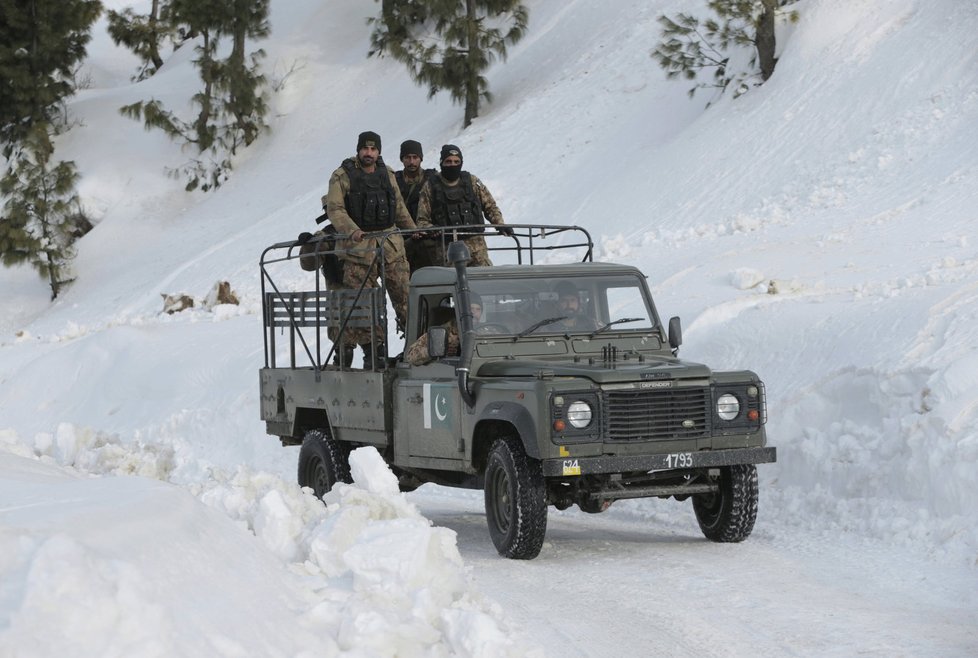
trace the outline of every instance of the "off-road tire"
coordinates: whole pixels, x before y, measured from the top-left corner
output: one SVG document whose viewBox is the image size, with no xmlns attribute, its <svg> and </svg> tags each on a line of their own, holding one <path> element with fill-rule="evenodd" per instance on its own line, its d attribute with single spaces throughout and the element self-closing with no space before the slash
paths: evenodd
<svg viewBox="0 0 978 658">
<path fill-rule="evenodd" d="M 488 527 L 494 545 L 501 556 L 513 559 L 533 559 L 539 554 L 545 537 L 547 522 L 546 486 L 539 461 L 528 457 L 519 439 L 515 437 L 504 437 L 496 440 L 489 453 L 485 474 L 485 504 Z"/>
<path fill-rule="evenodd" d="M 299 455 L 298 470 L 298 482 L 300 486 L 312 488 L 317 498 L 320 498 L 339 482 L 352 483 L 348 458 L 349 454 L 340 443 L 333 439 L 329 429 L 314 429 L 305 433 Z"/>
<path fill-rule="evenodd" d="M 752 464 L 725 466 L 720 469 L 719 488 L 715 493 L 697 494 L 692 496 L 693 508 L 701 530 L 705 537 L 715 542 L 733 543 L 745 540 L 751 533 L 756 519 L 758 503 L 758 483 L 756 466 Z"/>
</svg>

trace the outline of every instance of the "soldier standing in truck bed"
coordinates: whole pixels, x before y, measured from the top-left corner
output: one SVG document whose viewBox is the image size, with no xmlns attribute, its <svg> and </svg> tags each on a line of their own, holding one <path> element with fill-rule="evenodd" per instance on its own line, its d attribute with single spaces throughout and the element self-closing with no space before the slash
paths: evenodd
<svg viewBox="0 0 978 658">
<path fill-rule="evenodd" d="M 402 197 L 413 220 L 417 221 L 417 214 L 421 190 L 426 180 L 438 174 L 435 169 L 422 169 L 423 152 L 421 143 L 415 140 L 405 140 L 400 147 L 400 159 L 403 166 L 402 170 L 394 173 Z M 430 260 L 430 249 L 422 239 L 407 239 L 404 243 L 411 274 L 421 267 L 436 264 Z"/>
<path fill-rule="evenodd" d="M 367 235 L 391 230 L 396 227 L 413 230 L 416 226 L 403 201 L 393 173 L 385 165 L 381 157 L 381 137 L 376 133 L 368 130 L 358 136 L 356 157 L 346 159 L 331 175 L 327 194 L 322 199 L 329 218 L 340 234 L 348 234 L 351 238 L 338 241 L 337 248 L 350 251 L 343 253 L 343 287 L 357 289 L 366 280 L 365 287 L 376 287 L 380 272 L 374 263 L 375 251 L 383 243 L 387 290 L 394 308 L 399 328 L 403 327 L 407 314 L 409 270 L 402 238 L 398 233 L 376 238 Z M 349 346 L 340 357 L 347 366 L 352 358 L 352 344 L 359 344 L 364 352 L 364 368 L 372 368 L 374 363 L 369 328 L 348 328 L 345 343 Z M 378 346 L 378 354 L 383 352 L 382 346 Z"/>
<path fill-rule="evenodd" d="M 467 171 L 462 171 L 462 153 L 456 145 L 443 145 L 440 156 L 441 175 L 430 177 L 421 190 L 418 208 L 417 223 L 419 227 L 445 227 L 480 224 L 487 220 L 492 224 L 500 227 L 499 232 L 509 235 L 513 234 L 512 229 L 504 226 L 503 216 L 491 194 L 483 182 Z M 484 237 L 477 234 L 463 238 L 471 254 L 469 266 L 491 266 Z M 446 265 L 444 243 L 440 236 L 438 240 L 427 241 L 434 264 Z"/>
</svg>

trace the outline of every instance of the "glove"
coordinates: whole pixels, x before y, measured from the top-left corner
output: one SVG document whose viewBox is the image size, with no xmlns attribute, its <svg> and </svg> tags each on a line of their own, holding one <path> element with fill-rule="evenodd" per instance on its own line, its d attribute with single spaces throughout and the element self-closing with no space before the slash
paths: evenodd
<svg viewBox="0 0 978 658">
<path fill-rule="evenodd" d="M 307 232 L 303 232 L 299 234 L 295 242 L 299 245 L 305 244 L 310 241 L 313 237 L 311 233 Z"/>
<path fill-rule="evenodd" d="M 501 234 L 510 237 L 514 236 L 514 229 L 510 227 L 502 226 L 497 226 L 497 231 Z"/>
</svg>

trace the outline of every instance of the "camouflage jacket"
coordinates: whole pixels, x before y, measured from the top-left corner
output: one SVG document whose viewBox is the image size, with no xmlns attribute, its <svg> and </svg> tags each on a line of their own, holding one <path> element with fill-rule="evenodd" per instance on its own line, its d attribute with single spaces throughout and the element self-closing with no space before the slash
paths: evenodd
<svg viewBox="0 0 978 658">
<path fill-rule="evenodd" d="M 564 320 L 555 323 L 551 326 L 555 328 L 579 331 L 592 331 L 598 329 L 598 324 L 593 318 L 581 313 L 575 313 L 570 315 Z"/>
<path fill-rule="evenodd" d="M 330 177 L 327 195 L 322 197 L 322 203 L 330 220 L 340 234 L 351 234 L 359 228 L 347 211 L 345 201 L 351 185 L 349 176 L 342 166 L 334 171 Z M 373 262 L 373 253 L 384 237 L 366 239 L 358 243 L 348 240 L 337 241 L 337 249 L 350 249 L 348 253 L 342 255 L 342 259 L 365 263 Z M 403 201 L 393 172 L 388 166 L 387 170 L 396 199 L 395 224 L 400 229 L 415 229 L 416 225 Z M 388 235 L 385 250 L 385 260 L 389 262 L 403 258 L 405 253 L 403 241 L 400 235 Z"/>
<path fill-rule="evenodd" d="M 404 352 L 404 360 L 412 365 L 422 365 L 428 363 L 433 360 L 428 353 L 428 333 L 426 332 L 411 344 Z M 447 343 L 446 356 L 456 356 L 460 354 L 460 340 L 458 330 L 455 322 L 450 321 L 442 325 L 447 331 Z"/>
</svg>

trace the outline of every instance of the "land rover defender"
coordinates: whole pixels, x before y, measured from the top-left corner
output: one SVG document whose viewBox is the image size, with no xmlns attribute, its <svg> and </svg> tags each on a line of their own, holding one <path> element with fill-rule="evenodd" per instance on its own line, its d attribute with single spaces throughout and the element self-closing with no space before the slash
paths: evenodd
<svg viewBox="0 0 978 658">
<path fill-rule="evenodd" d="M 337 482 L 350 482 L 348 455 L 356 447 L 373 446 L 382 454 L 406 492 L 425 483 L 483 489 L 489 534 L 500 555 L 521 559 L 535 558 L 543 547 L 549 505 L 597 514 L 619 499 L 651 497 L 690 500 L 703 535 L 716 542 L 740 542 L 751 534 L 757 513 L 758 487 L 756 464 L 776 461 L 776 448 L 767 446 L 765 388 L 758 376 L 749 370 L 721 372 L 677 358 L 682 339 L 679 317 L 662 323 L 641 270 L 631 266 L 593 262 L 591 236 L 578 226 L 515 225 L 513 236 L 490 235 L 491 227 L 482 228 L 497 266 L 468 268 L 465 227 L 442 231 L 437 238 L 450 242 L 446 266 L 421 268 L 412 275 L 404 346 L 427 336 L 426 358 L 416 364 L 388 353 L 387 304 L 382 275 L 379 287 L 342 288 L 330 274 L 344 254 L 334 236 L 313 240 L 313 253 L 292 241 L 269 246 L 261 258 L 266 362 L 260 371 L 261 415 L 269 432 L 287 445 L 301 445 L 297 480 L 321 496 Z M 368 328 L 378 357 L 367 370 L 332 360 L 349 328 Z M 304 275 L 295 260 L 319 258 L 314 272 Z M 382 247 L 375 262 L 383 275 Z"/>
</svg>

